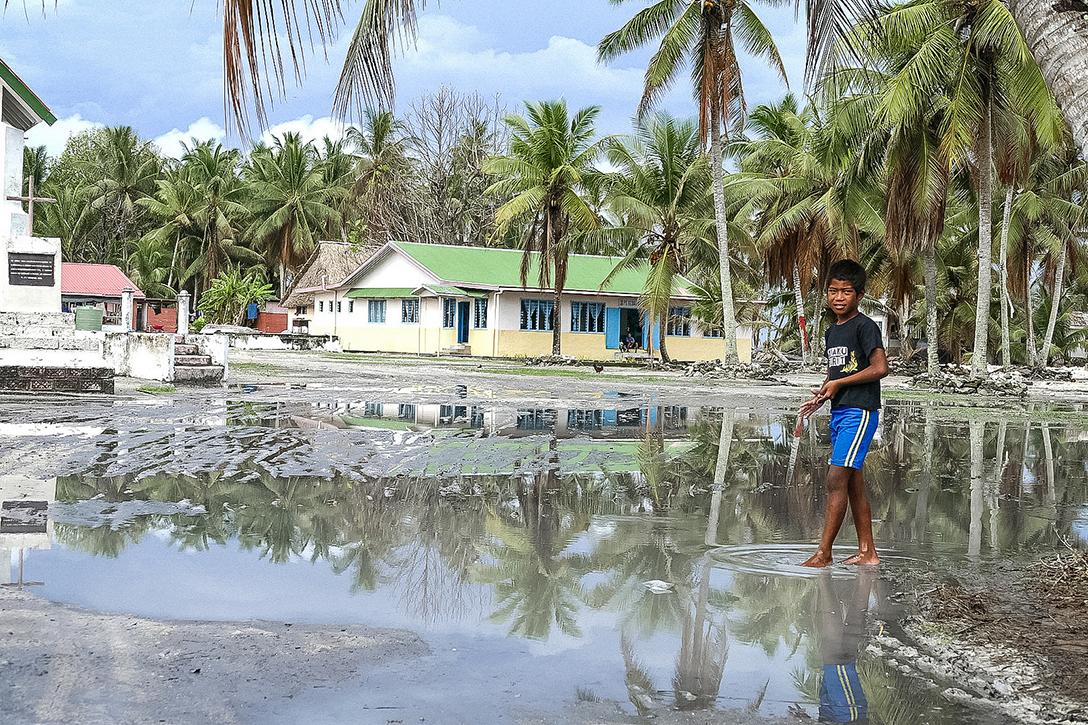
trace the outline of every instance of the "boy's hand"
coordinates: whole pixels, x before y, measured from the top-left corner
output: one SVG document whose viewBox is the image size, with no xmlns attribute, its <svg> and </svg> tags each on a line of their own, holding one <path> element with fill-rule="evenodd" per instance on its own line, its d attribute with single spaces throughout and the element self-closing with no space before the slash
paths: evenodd
<svg viewBox="0 0 1088 725">
<path fill-rule="evenodd" d="M 841 389 L 841 381 L 833 380 L 828 380 L 823 385 L 816 393 L 816 396 L 825 400 L 833 399 Z"/>
</svg>

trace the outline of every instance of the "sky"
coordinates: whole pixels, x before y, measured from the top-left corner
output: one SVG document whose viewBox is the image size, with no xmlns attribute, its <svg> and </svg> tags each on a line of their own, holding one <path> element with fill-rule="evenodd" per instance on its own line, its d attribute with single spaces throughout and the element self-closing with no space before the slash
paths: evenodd
<svg viewBox="0 0 1088 725">
<path fill-rule="evenodd" d="M 28 141 L 58 155 L 70 135 L 100 125 L 129 125 L 158 144 L 164 153 L 176 156 L 190 139 L 216 139 L 242 147 L 246 143 L 226 132 L 222 87 L 222 30 L 218 0 L 58 0 L 24 0 L 12 0 L 0 18 L 0 55 L 49 105 L 59 120 L 51 127 L 40 125 L 30 132 Z M 595 46 L 603 35 L 619 27 L 649 0 L 632 0 L 617 6 L 606 0 L 432 0 L 421 20 L 418 43 L 395 61 L 398 109 L 444 85 L 489 97 L 497 95 L 513 109 L 525 101 L 564 97 L 572 107 L 601 105 L 598 127 L 602 133 L 626 133 L 642 90 L 642 76 L 650 50 L 634 52 L 607 65 L 597 64 Z M 309 55 L 305 78 L 271 109 L 264 139 L 290 129 L 313 139 L 339 134 L 340 126 L 330 117 L 331 101 L 350 28 L 328 50 L 328 61 L 320 50 Z M 778 42 L 795 91 L 800 90 L 804 52 L 804 28 L 789 8 L 756 7 Z M 749 106 L 779 99 L 787 89 L 763 60 L 741 59 Z M 690 85 L 684 76 L 661 103 L 662 111 L 691 116 Z M 361 0 L 346 1 L 347 20 L 357 19 Z"/>
</svg>

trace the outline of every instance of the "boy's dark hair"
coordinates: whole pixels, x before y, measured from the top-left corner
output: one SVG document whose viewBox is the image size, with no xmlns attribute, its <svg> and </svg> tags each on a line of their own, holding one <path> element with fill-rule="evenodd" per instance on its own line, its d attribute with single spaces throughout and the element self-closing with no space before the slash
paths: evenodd
<svg viewBox="0 0 1088 725">
<path fill-rule="evenodd" d="M 864 294 L 867 281 L 867 274 L 863 266 L 856 261 L 848 259 L 844 259 L 834 263 L 829 270 L 828 281 L 836 280 L 848 282 L 852 285 L 858 294 Z"/>
</svg>

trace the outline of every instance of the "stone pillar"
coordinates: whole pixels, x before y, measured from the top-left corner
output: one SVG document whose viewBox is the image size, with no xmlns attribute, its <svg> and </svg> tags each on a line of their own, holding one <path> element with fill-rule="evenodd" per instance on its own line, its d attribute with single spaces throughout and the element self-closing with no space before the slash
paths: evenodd
<svg viewBox="0 0 1088 725">
<path fill-rule="evenodd" d="M 134 290 L 129 287 L 125 287 L 121 293 L 121 309 L 120 322 L 123 332 L 129 332 L 133 330 L 133 312 Z"/>
<path fill-rule="evenodd" d="M 177 294 L 177 335 L 182 336 L 187 335 L 189 331 L 189 320 L 190 294 L 183 290 Z"/>
</svg>

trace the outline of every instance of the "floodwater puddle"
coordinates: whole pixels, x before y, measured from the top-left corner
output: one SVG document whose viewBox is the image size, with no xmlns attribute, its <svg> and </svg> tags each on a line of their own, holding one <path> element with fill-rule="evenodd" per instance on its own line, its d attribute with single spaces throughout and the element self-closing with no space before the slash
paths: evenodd
<svg viewBox="0 0 1088 725">
<path fill-rule="evenodd" d="M 49 431 L 0 438 L 0 449 L 55 445 L 59 476 L 0 480 L 21 496 L 5 496 L 0 528 L 0 579 L 28 582 L 44 598 L 96 610 L 171 619 L 351 623 L 413 629 L 428 639 L 444 677 L 413 696 L 412 674 L 396 668 L 369 676 L 366 688 L 321 703 L 350 722 L 359 709 L 391 702 L 406 709 L 447 692 L 467 716 L 502 712 L 496 688 L 518 693 L 521 705 L 556 710 L 578 701 L 616 702 L 632 717 L 668 710 L 747 710 L 771 717 L 800 712 L 837 721 L 957 723 L 992 722 L 940 697 L 942 686 L 886 663 L 866 641 L 901 615 L 887 570 L 973 563 L 1058 548 L 1064 540 L 1088 537 L 1088 432 L 1067 422 L 959 420 L 914 402 L 886 407 L 866 470 L 883 567 L 814 572 L 800 568 L 821 528 L 827 441 L 819 422 L 795 440 L 789 414 L 630 403 L 618 397 L 601 399 L 602 408 L 516 408 L 457 399 L 437 404 L 335 401 L 322 405 L 229 400 L 217 411 L 179 425 L 134 418 L 127 426 L 101 426 L 59 442 Z M 840 541 L 847 556 L 854 535 L 848 522 Z"/>
</svg>

